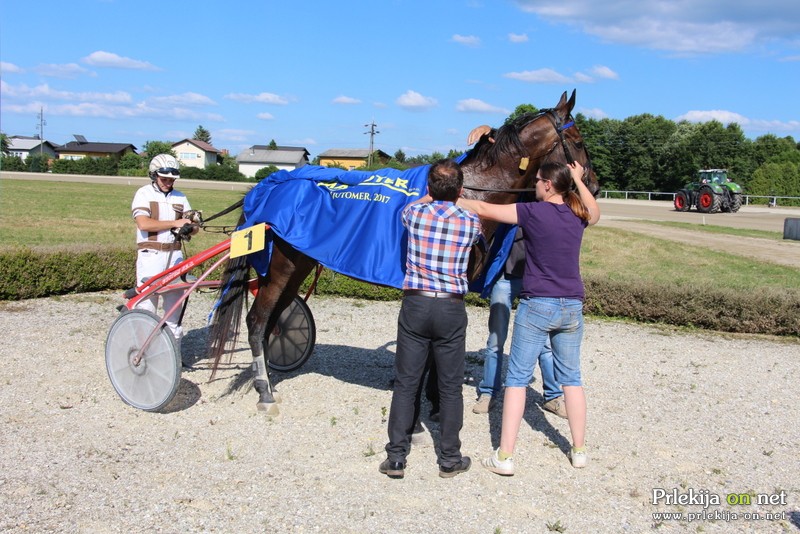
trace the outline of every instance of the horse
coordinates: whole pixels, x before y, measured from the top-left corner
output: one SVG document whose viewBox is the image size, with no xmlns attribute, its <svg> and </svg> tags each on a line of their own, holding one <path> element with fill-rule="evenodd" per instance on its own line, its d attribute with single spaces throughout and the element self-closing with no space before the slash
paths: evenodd
<svg viewBox="0 0 800 534">
<path fill-rule="evenodd" d="M 532 113 L 524 114 L 483 136 L 460 163 L 464 177 L 464 197 L 496 203 L 511 203 L 517 200 L 520 193 L 532 191 L 532 183 L 541 164 L 550 161 L 565 163 L 579 162 L 585 168 L 583 181 L 595 196 L 599 193 L 599 185 L 581 136 L 571 115 L 575 102 L 575 90 L 568 99 L 566 90 L 555 107 Z M 246 316 L 249 345 L 252 353 L 254 375 L 253 386 L 259 396 L 257 409 L 273 416 L 279 413 L 277 392 L 273 391 L 263 350 L 265 334 L 273 331 L 279 317 L 296 296 L 302 283 L 317 265 L 317 261 L 294 248 L 291 244 L 275 235 L 267 276 L 258 275 L 256 296 Z M 221 281 L 217 306 L 209 332 L 209 357 L 213 360 L 212 379 L 224 352 L 235 344 L 250 272 L 247 256 L 241 256 L 227 261 Z M 490 246 L 474 246 L 471 255 L 468 275 L 472 280 L 483 270 Z M 483 237 L 490 243 L 498 224 L 483 220 Z"/>
</svg>

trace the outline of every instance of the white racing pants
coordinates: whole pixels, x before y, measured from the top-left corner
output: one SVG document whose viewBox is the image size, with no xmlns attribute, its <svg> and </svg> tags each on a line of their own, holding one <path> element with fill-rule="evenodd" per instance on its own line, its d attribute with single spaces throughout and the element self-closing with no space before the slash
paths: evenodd
<svg viewBox="0 0 800 534">
<path fill-rule="evenodd" d="M 142 249 L 137 251 L 136 276 L 136 286 L 142 285 L 143 281 L 159 274 L 168 268 L 183 261 L 182 251 L 178 250 L 173 251 L 170 258 L 170 251 L 161 251 L 149 249 Z M 181 306 L 167 318 L 166 323 L 179 344 L 183 334 L 182 328 L 178 323 L 181 311 Z M 163 293 L 163 308 L 165 313 L 180 299 L 183 293 L 179 291 Z M 158 295 L 139 301 L 136 308 L 147 310 L 157 315 Z"/>
</svg>

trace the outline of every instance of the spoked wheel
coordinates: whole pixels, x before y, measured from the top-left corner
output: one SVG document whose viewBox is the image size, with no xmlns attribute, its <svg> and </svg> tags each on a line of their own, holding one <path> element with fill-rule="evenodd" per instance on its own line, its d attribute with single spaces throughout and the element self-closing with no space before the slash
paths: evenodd
<svg viewBox="0 0 800 534">
<path fill-rule="evenodd" d="M 264 354 L 268 359 L 268 366 L 274 370 L 284 372 L 292 371 L 302 366 L 310 357 L 314 349 L 316 332 L 314 320 L 310 309 L 302 297 L 296 296 L 287 308 L 282 313 L 273 332 L 268 332 L 263 343 Z"/>
<path fill-rule="evenodd" d="M 122 313 L 111 326 L 106 340 L 105 355 L 107 371 L 113 387 L 124 402 L 136 408 L 147 411 L 158 411 L 167 405 L 173 398 L 178 390 L 182 364 L 179 346 L 168 327 L 164 325 L 155 335 L 142 354 L 141 360 L 136 365 L 135 360 L 141 348 L 161 319 L 147 310 L 134 309 Z"/>
</svg>

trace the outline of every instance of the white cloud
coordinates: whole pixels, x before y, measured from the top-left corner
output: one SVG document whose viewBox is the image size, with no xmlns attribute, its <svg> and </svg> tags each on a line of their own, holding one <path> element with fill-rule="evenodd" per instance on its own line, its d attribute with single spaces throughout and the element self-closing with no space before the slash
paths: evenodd
<svg viewBox="0 0 800 534">
<path fill-rule="evenodd" d="M 241 142 L 247 141 L 248 138 L 257 134 L 257 132 L 251 130 L 229 129 L 222 129 L 213 132 L 213 138 L 226 141 Z"/>
<path fill-rule="evenodd" d="M 609 117 L 604 111 L 599 108 L 579 108 L 577 111 L 590 118 L 599 119 L 603 119 Z"/>
<path fill-rule="evenodd" d="M 24 84 L 18 85 L 11 85 L 4 82 L 2 86 L 3 96 L 7 99 L 35 99 L 75 101 L 87 102 L 87 101 L 115 103 L 127 103 L 132 101 L 131 95 L 123 91 L 118 91 L 111 93 L 87 92 L 74 92 L 58 90 L 52 88 L 47 84 L 42 84 L 34 87 L 30 87 Z"/>
<path fill-rule="evenodd" d="M 157 97 L 151 98 L 152 102 L 162 105 L 216 105 L 216 103 L 210 98 L 200 94 L 192 92 L 187 92 L 182 94 Z"/>
<path fill-rule="evenodd" d="M 97 75 L 75 63 L 70 63 L 68 64 L 45 64 L 39 65 L 33 69 L 37 73 L 43 76 L 66 79 L 70 79 L 87 74 L 91 76 L 95 76 Z"/>
<path fill-rule="evenodd" d="M 527 34 L 521 34 L 509 33 L 508 36 L 509 41 L 513 43 L 521 43 L 528 42 L 529 38 L 528 38 Z"/>
<path fill-rule="evenodd" d="M 509 110 L 499 107 L 491 105 L 478 99 L 465 99 L 459 101 L 456 106 L 456 110 L 460 112 L 491 113 L 507 115 L 510 113 Z"/>
<path fill-rule="evenodd" d="M 273 120 L 274 116 L 271 114 L 267 112 L 257 113 L 256 117 L 261 120 Z"/>
<path fill-rule="evenodd" d="M 148 62 L 120 56 L 113 53 L 102 51 L 96 51 L 82 59 L 84 63 L 97 67 L 119 68 L 123 69 L 144 70 L 156 71 L 161 69 Z"/>
<path fill-rule="evenodd" d="M 361 100 L 354 98 L 342 95 L 340 95 L 333 99 L 332 103 L 339 104 L 343 104 L 347 105 L 360 104 Z"/>
<path fill-rule="evenodd" d="M 732 123 L 736 123 L 741 127 L 751 132 L 770 133 L 780 133 L 785 132 L 788 134 L 795 132 L 800 128 L 800 121 L 797 120 L 785 121 L 758 119 L 748 118 L 738 113 L 725 110 L 692 110 L 675 118 L 675 121 L 685 121 L 700 123 L 715 120 L 725 125 Z"/>
<path fill-rule="evenodd" d="M 579 72 L 574 75 L 573 79 L 577 82 L 584 83 L 594 83 L 595 79 L 590 76 Z"/>
<path fill-rule="evenodd" d="M 463 36 L 458 34 L 454 34 L 451 39 L 452 41 L 466 46 L 475 47 L 479 46 L 481 43 L 480 37 L 469 35 L 471 36 Z"/>
<path fill-rule="evenodd" d="M 254 102 L 267 104 L 280 105 L 287 105 L 289 100 L 276 94 L 263 92 L 255 95 L 240 93 L 232 93 L 224 96 L 224 98 L 244 103 L 254 103 Z"/>
<path fill-rule="evenodd" d="M 426 97 L 417 92 L 412 90 L 409 90 L 396 99 L 396 104 L 403 108 L 414 111 L 420 111 L 432 108 L 438 105 L 437 100 L 431 97 Z"/>
<path fill-rule="evenodd" d="M 707 122 L 712 120 L 716 120 L 724 124 L 728 124 L 734 122 L 743 126 L 749 122 L 749 120 L 743 116 L 737 113 L 724 110 L 692 110 L 674 119 L 677 121 L 685 120 L 691 122 Z"/>
<path fill-rule="evenodd" d="M 21 73 L 25 71 L 13 63 L 5 62 L 0 61 L 0 72 L 5 73 Z"/>
<path fill-rule="evenodd" d="M 598 78 L 611 79 L 615 80 L 619 78 L 618 74 L 607 66 L 599 65 L 595 65 L 591 70 L 592 74 Z"/>
<path fill-rule="evenodd" d="M 318 144 L 316 140 L 312 138 L 304 138 L 300 139 L 297 139 L 292 141 L 292 145 L 297 146 L 309 146 L 316 145 Z"/>
<path fill-rule="evenodd" d="M 661 0 L 641 0 L 633 3 L 628 0 L 608 0 L 602 3 L 591 0 L 515 0 L 519 8 L 551 22 L 567 24 L 607 41 L 684 54 L 699 54 L 741 51 L 756 45 L 778 41 L 795 42 L 800 31 L 800 3 L 795 0 L 763 0 L 756 2 L 745 0 L 675 0 L 668 2 Z"/>
<path fill-rule="evenodd" d="M 503 75 L 504 77 L 517 80 L 533 83 L 556 83 L 563 84 L 572 82 L 572 79 L 553 70 L 548 68 L 534 70 L 508 73 Z"/>
</svg>

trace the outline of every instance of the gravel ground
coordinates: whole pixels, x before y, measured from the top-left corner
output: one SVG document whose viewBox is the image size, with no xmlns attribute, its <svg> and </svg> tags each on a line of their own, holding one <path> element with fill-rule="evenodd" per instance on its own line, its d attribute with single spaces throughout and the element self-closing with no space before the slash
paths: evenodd
<svg viewBox="0 0 800 534">
<path fill-rule="evenodd" d="M 247 384 L 249 353 L 243 345 L 212 383 L 207 360 L 203 360 L 204 326 L 211 300 L 209 294 L 193 297 L 185 323 L 183 358 L 195 365 L 183 372 L 179 393 L 164 413 L 147 413 L 124 405 L 111 386 L 104 365 L 104 341 L 121 299 L 117 293 L 96 293 L 0 304 L 0 323 L 4 341 L 0 347 L 0 411 L 2 418 L 0 469 L 0 531 L 9 532 L 438 532 L 450 533 L 583 532 L 800 532 L 800 381 L 800 341 L 774 338 L 724 335 L 588 319 L 582 361 L 590 413 L 586 438 L 591 461 L 585 470 L 573 470 L 568 461 L 569 434 L 566 421 L 539 410 L 541 381 L 533 383 L 515 458 L 517 475 L 503 478 L 474 465 L 472 471 L 448 480 L 438 478 L 435 453 L 436 425 L 412 448 L 405 480 L 391 480 L 376 471 L 384 454 L 398 304 L 315 297 L 310 302 L 317 324 L 317 347 L 309 362 L 298 371 L 276 376 L 283 399 L 280 416 L 271 419 L 256 411 L 256 395 Z M 488 310 L 470 307 L 463 452 L 479 462 L 499 440 L 500 412 L 481 417 L 470 412 L 476 378 L 483 372 L 475 354 L 483 346 Z M 653 493 L 657 488 L 690 502 L 652 504 Z M 684 519 L 657 519 L 658 511 L 684 514 Z M 733 500 L 752 498 L 752 505 L 726 504 L 730 493 Z M 759 493 L 774 501 L 756 505 Z M 689 512 L 707 516 L 687 522 Z"/>
</svg>

